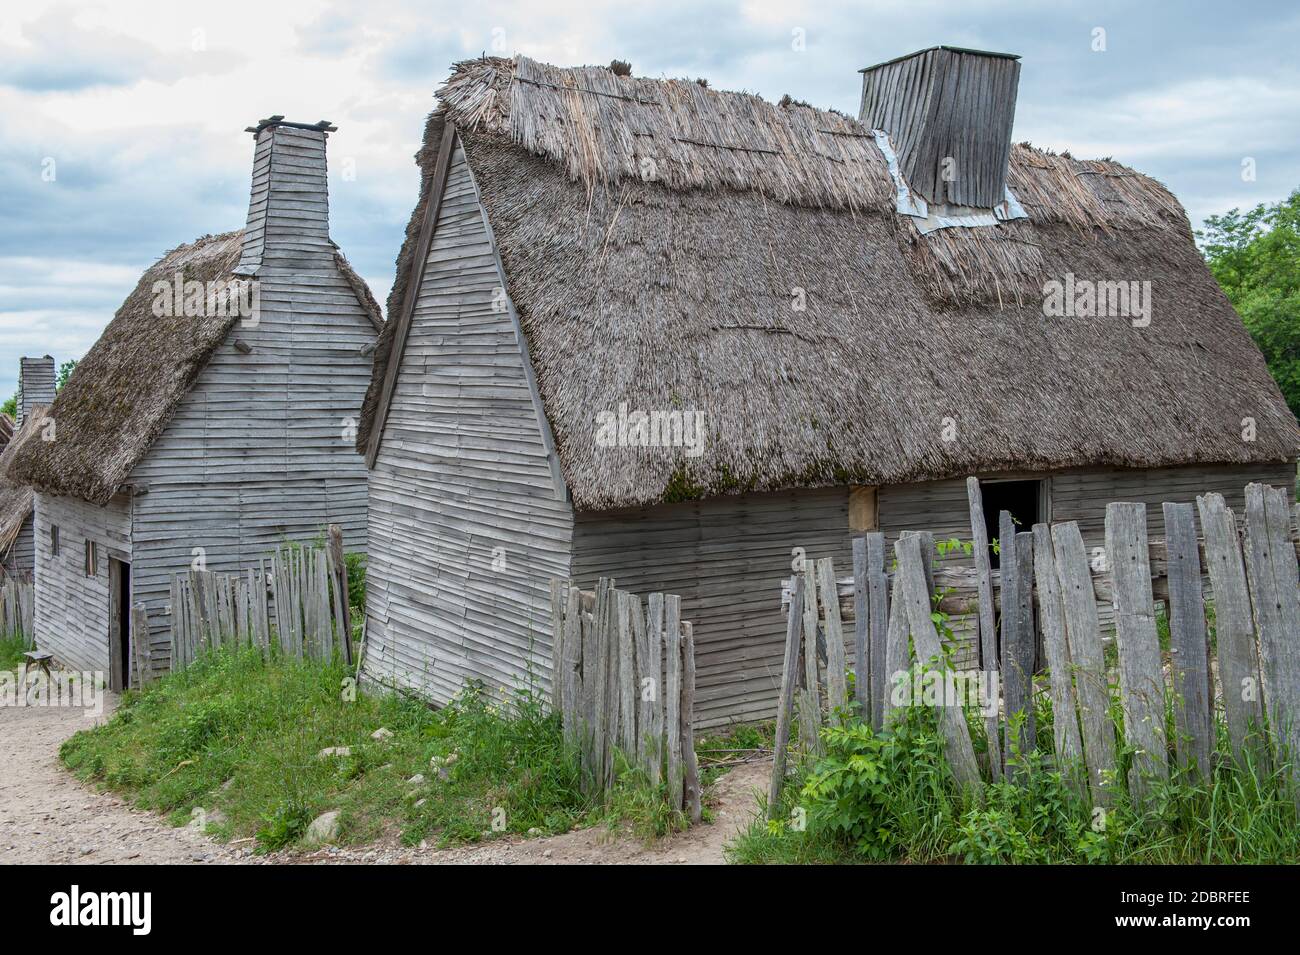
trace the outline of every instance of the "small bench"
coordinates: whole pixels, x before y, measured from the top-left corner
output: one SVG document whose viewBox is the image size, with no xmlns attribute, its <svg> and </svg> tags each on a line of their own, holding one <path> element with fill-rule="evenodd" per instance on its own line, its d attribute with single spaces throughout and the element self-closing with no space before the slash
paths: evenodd
<svg viewBox="0 0 1300 955">
<path fill-rule="evenodd" d="M 26 680 L 29 669 L 33 666 L 38 666 L 48 680 L 53 680 L 49 665 L 53 658 L 53 654 L 47 651 L 33 650 L 24 653 L 25 660 L 18 684 L 21 688 L 26 685 Z"/>
</svg>

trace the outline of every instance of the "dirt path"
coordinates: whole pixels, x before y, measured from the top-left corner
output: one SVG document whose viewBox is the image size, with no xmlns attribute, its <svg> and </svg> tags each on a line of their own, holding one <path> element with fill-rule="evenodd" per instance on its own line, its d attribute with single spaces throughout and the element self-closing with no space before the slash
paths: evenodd
<svg viewBox="0 0 1300 955">
<path fill-rule="evenodd" d="M 765 788 L 770 775 L 771 763 L 767 761 L 739 766 L 719 779 L 705 795 L 713 816 L 712 824 L 698 826 L 648 846 L 629 835 L 598 829 L 585 829 L 556 836 L 527 839 L 518 837 L 504 838 L 480 844 L 441 850 L 423 849 L 381 844 L 368 847 L 328 848 L 307 855 L 287 856 L 280 861 L 319 863 L 463 864 L 584 864 L 599 865 L 724 864 L 723 846 L 758 812 L 756 793 Z"/>
<path fill-rule="evenodd" d="M 77 781 L 58 761 L 59 744 L 78 730 L 93 727 L 98 720 L 79 709 L 63 707 L 0 708 L 0 863 L 180 863 L 237 861 L 234 852 L 193 831 L 171 827 L 157 815 L 131 808 L 115 796 L 95 792 Z M 116 696 L 106 693 L 104 720 L 116 704 Z"/>
<path fill-rule="evenodd" d="M 721 778 L 705 796 L 715 821 L 647 846 L 633 838 L 595 828 L 535 839 L 504 838 L 477 845 L 444 850 L 405 847 L 392 843 L 255 857 L 243 846 L 224 846 L 191 829 L 172 827 L 154 813 L 133 809 L 114 795 L 98 793 L 76 780 L 57 759 L 60 744 L 78 730 L 89 728 L 110 715 L 118 699 L 108 693 L 103 717 L 87 717 L 81 709 L 0 707 L 0 863 L 157 864 L 216 863 L 433 864 L 722 864 L 723 846 L 757 812 L 756 792 L 764 787 L 770 763 L 743 765 Z"/>
</svg>

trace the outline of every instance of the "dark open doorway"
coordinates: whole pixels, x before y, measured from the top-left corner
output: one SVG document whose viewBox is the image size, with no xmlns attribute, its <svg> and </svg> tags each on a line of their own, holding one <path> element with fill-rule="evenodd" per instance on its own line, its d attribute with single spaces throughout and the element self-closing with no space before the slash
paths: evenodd
<svg viewBox="0 0 1300 955">
<path fill-rule="evenodd" d="M 1041 513 L 1041 481 L 1035 480 L 981 482 L 982 502 L 987 533 L 990 544 L 999 537 L 1000 512 L 1008 511 L 1016 523 L 1016 532 L 1029 531 L 1033 524 L 1043 519 Z M 1000 563 L 998 554 L 990 545 L 990 562 L 994 569 L 998 568 Z"/>
<path fill-rule="evenodd" d="M 110 662 L 109 689 L 120 692 L 130 687 L 131 656 L 130 607 L 131 586 L 130 573 L 130 564 L 110 556 L 108 561 L 109 579 L 109 653 Z"/>
</svg>

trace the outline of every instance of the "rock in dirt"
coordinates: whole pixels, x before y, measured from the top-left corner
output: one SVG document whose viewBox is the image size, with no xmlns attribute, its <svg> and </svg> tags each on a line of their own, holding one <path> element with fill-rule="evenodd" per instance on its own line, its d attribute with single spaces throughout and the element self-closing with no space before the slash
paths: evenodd
<svg viewBox="0 0 1300 955">
<path fill-rule="evenodd" d="M 317 817 L 309 826 L 305 836 L 305 841 L 310 844 L 319 845 L 334 841 L 338 837 L 340 810 L 330 810 Z"/>
<path fill-rule="evenodd" d="M 371 733 L 371 738 L 377 741 L 382 742 L 390 739 L 393 735 L 392 731 L 386 728 L 382 727 Z"/>
</svg>

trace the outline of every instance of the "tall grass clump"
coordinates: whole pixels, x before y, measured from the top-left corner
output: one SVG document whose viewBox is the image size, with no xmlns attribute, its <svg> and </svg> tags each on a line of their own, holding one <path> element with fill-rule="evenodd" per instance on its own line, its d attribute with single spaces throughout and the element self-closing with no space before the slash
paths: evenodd
<svg viewBox="0 0 1300 955">
<path fill-rule="evenodd" d="M 1009 780 L 985 785 L 982 794 L 958 789 L 948 768 L 934 708 L 904 707 L 890 727 L 878 733 L 857 719 L 822 730 L 824 756 L 807 763 L 784 790 L 775 820 L 757 819 L 727 849 L 733 862 L 897 862 L 1174 864 L 1300 863 L 1300 824 L 1289 764 L 1267 768 L 1234 763 L 1225 742 L 1219 747 L 1209 780 L 1201 783 L 1176 768 L 1167 782 L 1152 781 L 1142 805 L 1133 804 L 1124 781 L 1130 754 L 1123 753 L 1111 790 L 1112 806 L 1103 813 L 1074 785 L 1074 772 L 1062 773 L 1049 750 L 1018 755 Z M 977 748 L 987 748 L 980 719 L 967 714 Z M 1050 718 L 1039 722 L 1039 746 L 1051 747 Z"/>
</svg>

